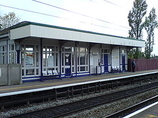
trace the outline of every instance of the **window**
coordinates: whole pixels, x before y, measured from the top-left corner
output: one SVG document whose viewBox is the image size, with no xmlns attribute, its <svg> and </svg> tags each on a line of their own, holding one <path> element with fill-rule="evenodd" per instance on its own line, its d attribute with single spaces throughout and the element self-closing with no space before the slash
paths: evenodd
<svg viewBox="0 0 158 118">
<path fill-rule="evenodd" d="M 62 70 L 62 74 L 66 74 L 66 71 L 64 71 L 68 68 L 71 70 L 68 70 L 72 72 L 70 73 L 75 73 L 76 71 L 75 65 L 76 61 L 75 47 L 64 47 L 63 45 L 62 50 L 61 58 L 61 62 L 62 68 L 61 66 Z"/>
<path fill-rule="evenodd" d="M 52 72 L 53 70 L 57 70 L 58 71 L 59 70 L 58 65 L 59 65 L 58 62 L 59 64 L 58 55 L 59 55 L 58 52 L 58 46 L 43 46 L 43 74 L 46 75 L 52 75 L 53 73 Z"/>
<path fill-rule="evenodd" d="M 15 45 L 14 44 L 10 44 L 9 47 L 9 63 L 12 64 L 16 63 L 16 56 Z"/>
<path fill-rule="evenodd" d="M 81 72 L 88 72 L 89 71 L 88 66 L 88 60 L 89 62 L 88 53 L 88 49 L 83 47 L 78 47 L 77 50 L 77 65 L 79 74 Z"/>
<path fill-rule="evenodd" d="M 38 45 L 21 45 L 21 51 L 22 49 L 21 53 L 21 57 L 22 71 L 22 76 L 34 76 L 39 75 L 39 68 L 38 70 L 39 66 L 39 49 Z"/>
<path fill-rule="evenodd" d="M 7 62 L 7 49 L 6 45 L 2 45 L 1 47 L 0 45 L 0 63 L 2 64 L 6 64 Z"/>
</svg>

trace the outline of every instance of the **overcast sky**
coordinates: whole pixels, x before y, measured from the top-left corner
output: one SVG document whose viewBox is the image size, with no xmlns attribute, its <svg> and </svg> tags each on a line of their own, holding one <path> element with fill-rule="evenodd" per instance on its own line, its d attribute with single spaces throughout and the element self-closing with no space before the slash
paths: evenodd
<svg viewBox="0 0 158 118">
<path fill-rule="evenodd" d="M 8 13 L 9 12 L 13 12 L 19 17 L 21 21 L 29 21 L 54 25 L 79 29 L 108 34 L 119 36 L 128 37 L 128 31 L 130 28 L 128 25 L 128 21 L 127 17 L 130 10 L 132 9 L 134 0 L 0 0 L 0 15 L 3 16 L 3 15 Z M 146 1 L 148 5 L 148 11 L 147 16 L 149 12 L 152 8 L 152 7 L 156 8 L 156 12 L 158 15 L 157 7 L 158 9 L 158 1 L 156 0 L 146 0 Z M 153 54 L 154 54 L 158 55 L 158 30 L 155 30 L 155 44 Z M 146 40 L 145 34 L 145 30 L 143 39 Z"/>
</svg>

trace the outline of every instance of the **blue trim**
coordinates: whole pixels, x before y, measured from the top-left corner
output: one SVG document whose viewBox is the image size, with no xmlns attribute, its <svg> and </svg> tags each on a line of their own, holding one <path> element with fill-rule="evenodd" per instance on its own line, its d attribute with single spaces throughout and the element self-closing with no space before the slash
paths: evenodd
<svg viewBox="0 0 158 118">
<path fill-rule="evenodd" d="M 79 74 L 85 74 L 90 72 L 82 72 L 80 73 L 76 73 Z"/>
<path fill-rule="evenodd" d="M 20 63 L 20 50 L 16 50 L 17 52 L 17 63 Z"/>
<path fill-rule="evenodd" d="M 54 74 L 53 76 L 43 76 L 43 81 L 45 81 L 45 80 L 57 80 L 57 79 L 65 79 L 69 77 L 61 77 L 62 75 L 65 76 L 65 74 L 57 75 L 56 77 Z M 23 82 L 35 82 L 35 81 L 40 81 L 41 76 L 34 76 L 34 77 L 24 77 L 22 79 Z M 70 78 L 73 78 L 73 77 L 84 77 L 85 76 L 86 77 L 86 76 L 90 76 L 90 75 L 97 75 L 95 72 L 94 74 L 89 74 L 89 72 L 84 72 L 84 73 L 72 73 L 72 74 L 76 74 L 75 76 L 72 76 Z M 25 79 L 29 79 L 32 78 L 31 80 L 25 80 Z M 101 74 L 108 74 L 108 73 L 101 73 Z M 83 75 L 77 75 L 77 74 L 83 74 Z M 59 76 L 58 78 L 57 76 Z M 59 78 L 60 76 L 61 78 Z M 33 79 L 33 78 L 35 78 Z M 39 79 L 38 79 L 39 78 Z"/>
<path fill-rule="evenodd" d="M 38 78 L 42 77 L 40 76 L 31 76 L 29 77 L 22 77 L 22 80 L 25 79 Z"/>
<path fill-rule="evenodd" d="M 40 81 L 43 81 L 43 71 L 42 73 L 43 67 L 43 50 L 42 37 L 40 40 L 40 58 L 41 56 L 40 61 L 40 72 L 41 74 Z"/>
<path fill-rule="evenodd" d="M 33 80 L 22 80 L 23 83 L 30 82 L 34 82 L 39 81 L 39 79 L 35 79 Z"/>
<path fill-rule="evenodd" d="M 70 78 L 76 77 L 80 77 L 92 75 L 88 73 L 90 72 L 88 72 L 82 75 L 76 75 L 78 74 L 82 74 L 80 73 L 71 73 L 73 74 L 77 74 L 74 76 L 70 76 Z M 69 78 L 64 75 L 66 74 L 61 74 L 65 77 L 61 77 L 62 79 L 67 78 Z"/>
</svg>

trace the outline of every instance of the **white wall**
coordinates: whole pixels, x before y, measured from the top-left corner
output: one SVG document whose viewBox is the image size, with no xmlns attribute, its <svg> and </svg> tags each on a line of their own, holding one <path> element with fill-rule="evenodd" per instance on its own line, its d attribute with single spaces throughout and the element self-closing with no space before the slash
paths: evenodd
<svg viewBox="0 0 158 118">
<path fill-rule="evenodd" d="M 100 46 L 99 45 L 95 45 L 95 46 L 91 48 L 90 53 L 90 70 L 91 74 L 96 73 L 96 66 L 98 66 L 98 62 L 100 61 L 100 56 L 101 58 L 100 53 Z"/>
<path fill-rule="evenodd" d="M 118 67 L 119 65 L 119 47 L 115 47 L 112 51 L 112 67 L 115 67 L 113 66 Z"/>
</svg>

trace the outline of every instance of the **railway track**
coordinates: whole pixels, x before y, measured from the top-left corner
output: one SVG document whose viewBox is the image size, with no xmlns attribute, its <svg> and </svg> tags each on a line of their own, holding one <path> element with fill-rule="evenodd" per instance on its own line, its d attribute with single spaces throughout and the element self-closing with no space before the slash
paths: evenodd
<svg viewBox="0 0 158 118">
<path fill-rule="evenodd" d="M 132 105 L 132 106 L 119 111 L 105 117 L 103 118 L 121 118 L 129 114 L 130 113 L 134 112 L 140 109 L 153 103 L 158 101 L 158 95 L 156 96 L 155 96 L 146 100 L 143 101 L 134 105 Z"/>
<path fill-rule="evenodd" d="M 151 75 L 147 75 L 139 77 L 132 77 L 127 79 L 127 78 L 119 80 L 105 81 L 94 83 L 87 84 L 81 85 L 72 86 L 68 87 L 55 89 L 42 91 L 37 92 L 33 92 L 22 94 L 20 94 L 9 96 L 0 97 L 0 107 L 1 109 L 5 109 L 13 107 L 21 106 L 33 103 L 37 103 L 45 101 L 56 100 L 61 99 L 74 98 L 72 97 L 87 95 L 93 93 L 97 93 L 118 88 L 118 87 L 122 87 L 126 85 L 132 85 L 136 84 L 138 85 L 144 83 L 148 83 L 156 80 L 157 82 L 157 74 L 153 74 Z"/>
<path fill-rule="evenodd" d="M 13 116 L 10 117 L 12 118 L 45 118 L 43 117 L 52 118 L 65 116 L 67 115 L 88 109 L 104 104 L 112 102 L 135 95 L 141 93 L 148 91 L 152 89 L 154 89 L 158 87 L 158 82 L 154 82 L 156 83 L 152 83 L 145 85 L 141 86 L 126 90 L 124 90 L 108 94 L 101 96 L 90 98 L 88 99 L 75 102 L 62 105 L 46 109 L 22 114 Z M 110 117 L 109 115 L 109 118 L 113 118 L 115 117 Z"/>
</svg>

